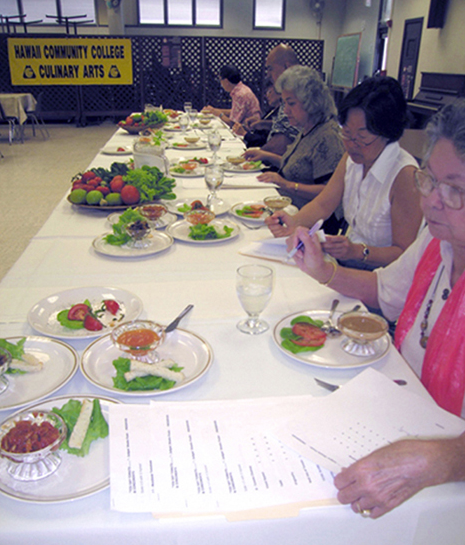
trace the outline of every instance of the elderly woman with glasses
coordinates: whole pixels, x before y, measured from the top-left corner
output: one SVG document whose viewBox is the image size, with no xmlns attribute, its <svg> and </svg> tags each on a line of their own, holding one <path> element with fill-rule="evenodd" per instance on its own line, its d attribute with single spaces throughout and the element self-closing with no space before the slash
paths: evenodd
<svg viewBox="0 0 465 545">
<path fill-rule="evenodd" d="M 421 198 L 421 208 L 428 226 L 411 246 L 391 265 L 372 271 L 364 271 L 341 267 L 325 258 L 316 236 L 309 236 L 307 229 L 299 227 L 288 242 L 293 246 L 302 241 L 304 247 L 295 254 L 295 261 L 300 268 L 317 280 L 346 295 L 358 298 L 371 307 L 380 307 L 385 315 L 392 320 L 398 319 L 394 343 L 434 399 L 443 409 L 465 418 L 465 345 L 463 338 L 465 327 L 465 101 L 461 99 L 454 104 L 444 107 L 430 122 L 427 128 L 428 144 L 424 168 L 416 171 L 416 182 Z M 355 511 L 376 518 L 397 506 L 423 488 L 448 482 L 465 480 L 465 433 L 457 438 L 437 440 L 406 440 L 395 442 L 354 463 L 335 477 L 339 501 L 351 504 Z"/>
<path fill-rule="evenodd" d="M 350 227 L 346 235 L 328 236 L 324 247 L 325 251 L 345 265 L 350 267 L 371 269 L 388 264 L 396 259 L 416 239 L 422 220 L 418 193 L 415 188 L 414 173 L 418 163 L 411 155 L 401 148 L 398 142 L 403 133 L 407 120 L 407 108 L 401 87 L 395 79 L 388 77 L 374 77 L 366 80 L 349 92 L 342 102 L 339 112 L 339 121 L 342 127 L 341 134 L 346 151 L 335 172 L 321 193 L 294 216 L 279 211 L 266 221 L 274 236 L 284 236 L 292 233 L 298 225 L 310 227 L 320 219 L 326 219 L 342 204 L 344 218 Z"/>
<path fill-rule="evenodd" d="M 280 194 L 290 197 L 294 205 L 300 208 L 310 201 L 322 191 L 336 168 L 343 154 L 343 148 L 336 118 L 336 108 L 328 88 L 314 68 L 302 66 L 294 66 L 287 69 L 278 79 L 275 86 L 284 104 L 284 111 L 291 125 L 299 129 L 297 137 L 282 156 L 259 148 L 251 148 L 243 155 L 249 160 L 262 160 L 278 168 L 278 172 L 266 172 L 258 176 L 258 181 L 276 184 Z"/>
</svg>

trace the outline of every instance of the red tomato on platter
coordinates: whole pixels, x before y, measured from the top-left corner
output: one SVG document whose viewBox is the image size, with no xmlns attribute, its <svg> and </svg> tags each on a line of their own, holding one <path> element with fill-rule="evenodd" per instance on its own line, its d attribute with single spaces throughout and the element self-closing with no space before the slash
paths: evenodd
<svg viewBox="0 0 465 545">
<path fill-rule="evenodd" d="M 113 300 L 104 300 L 104 304 L 107 311 L 108 310 L 111 314 L 116 315 L 120 307 L 117 301 Z"/>
<path fill-rule="evenodd" d="M 103 329 L 103 325 L 100 321 L 90 314 L 85 315 L 84 324 L 84 328 L 90 331 L 99 331 Z"/>
<path fill-rule="evenodd" d="M 291 341 L 300 346 L 322 346 L 326 339 L 326 334 L 319 328 L 311 324 L 303 322 L 297 322 L 292 328 L 292 332 L 303 339 L 293 340 Z"/>
<path fill-rule="evenodd" d="M 83 303 L 79 304 L 77 304 L 72 306 L 69 310 L 68 313 L 67 318 L 72 321 L 83 321 L 90 310 L 89 306 Z"/>
</svg>

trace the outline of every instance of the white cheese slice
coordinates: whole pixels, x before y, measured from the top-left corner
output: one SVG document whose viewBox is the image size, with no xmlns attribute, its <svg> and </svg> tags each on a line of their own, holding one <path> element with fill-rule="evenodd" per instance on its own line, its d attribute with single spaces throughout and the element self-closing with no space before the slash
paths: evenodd
<svg viewBox="0 0 465 545">
<path fill-rule="evenodd" d="M 135 360 L 131 360 L 130 371 L 125 373 L 125 378 L 128 383 L 138 377 L 151 375 L 178 382 L 182 381 L 186 376 L 181 372 L 173 371 L 167 367 L 175 365 L 175 362 L 171 360 L 163 360 L 155 364 L 149 364 Z"/>
<path fill-rule="evenodd" d="M 42 370 L 44 365 L 39 359 L 32 354 L 25 353 L 21 360 L 17 359 L 13 359 L 10 364 L 9 368 L 14 370 L 18 370 L 26 372 L 38 372 Z"/>
<path fill-rule="evenodd" d="M 86 435 L 90 422 L 92 414 L 93 407 L 93 403 L 88 399 L 84 399 L 82 403 L 81 409 L 80 413 L 70 437 L 68 444 L 70 448 L 80 449 Z"/>
</svg>

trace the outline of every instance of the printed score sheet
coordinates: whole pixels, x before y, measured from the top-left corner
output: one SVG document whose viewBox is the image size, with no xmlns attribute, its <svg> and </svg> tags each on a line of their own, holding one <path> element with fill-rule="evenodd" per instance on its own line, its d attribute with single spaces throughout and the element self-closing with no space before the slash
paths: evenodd
<svg viewBox="0 0 465 545">
<path fill-rule="evenodd" d="M 311 396 L 277 398 L 191 402 L 154 402 L 150 405 L 112 405 L 110 409 L 110 449 L 111 507 L 115 510 L 131 512 L 152 512 L 156 517 L 223 514 L 232 519 L 297 516 L 300 508 L 317 503 L 338 503 L 331 473 L 299 455 L 266 433 L 271 424 L 281 426 L 316 401 Z"/>
</svg>

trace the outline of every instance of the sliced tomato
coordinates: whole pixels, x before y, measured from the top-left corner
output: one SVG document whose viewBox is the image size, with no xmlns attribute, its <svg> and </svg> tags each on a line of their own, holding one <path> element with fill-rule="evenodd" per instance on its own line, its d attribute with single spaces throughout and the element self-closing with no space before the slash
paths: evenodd
<svg viewBox="0 0 465 545">
<path fill-rule="evenodd" d="M 103 329 L 103 325 L 100 321 L 90 314 L 85 315 L 84 324 L 84 328 L 90 331 L 99 331 Z"/>
<path fill-rule="evenodd" d="M 186 170 L 191 171 L 196 169 L 199 165 L 199 163 L 194 161 L 186 161 L 188 162 L 183 162 L 179 164 Z"/>
<path fill-rule="evenodd" d="M 319 346 L 323 345 L 326 339 L 326 334 L 319 328 L 311 324 L 302 322 L 297 322 L 292 328 L 293 333 L 298 336 L 303 338 L 291 341 L 300 346 Z"/>
<path fill-rule="evenodd" d="M 90 310 L 89 306 L 83 303 L 79 304 L 77 304 L 71 307 L 68 312 L 67 318 L 72 321 L 83 321 Z"/>
<path fill-rule="evenodd" d="M 104 304 L 107 311 L 108 310 L 111 314 L 116 315 L 120 307 L 117 301 L 113 300 L 104 300 Z"/>
</svg>

